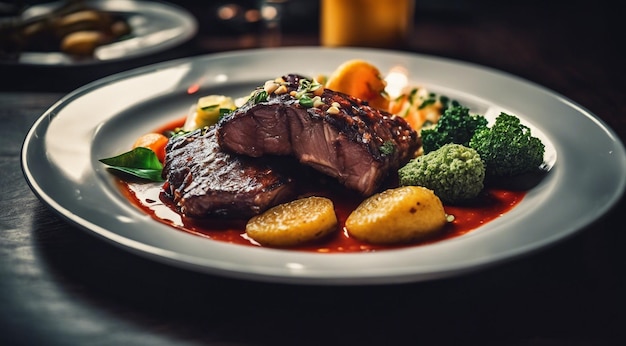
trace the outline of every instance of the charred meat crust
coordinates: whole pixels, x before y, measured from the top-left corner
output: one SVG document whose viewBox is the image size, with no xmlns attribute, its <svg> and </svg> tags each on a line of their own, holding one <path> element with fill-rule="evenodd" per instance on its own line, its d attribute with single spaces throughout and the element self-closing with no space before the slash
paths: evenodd
<svg viewBox="0 0 626 346">
<path fill-rule="evenodd" d="M 215 135 L 216 129 L 214 126 L 171 138 L 167 145 L 163 176 L 166 180 L 165 193 L 172 200 L 183 215 L 195 218 L 202 218 L 211 216 L 233 218 L 246 218 L 264 211 L 270 207 L 294 198 L 296 194 L 295 181 L 286 173 L 287 169 L 283 164 L 267 158 L 255 159 L 227 153 L 219 148 Z"/>
<path fill-rule="evenodd" d="M 299 90 L 301 81 L 307 78 L 294 74 L 283 76 L 288 92 L 279 95 L 273 94 L 259 102 L 253 98 L 244 105 L 231 113 L 220 121 L 217 128 L 217 140 L 223 150 L 252 157 L 262 157 L 266 155 L 293 155 L 303 164 L 312 167 L 321 172 L 335 178 L 342 184 L 365 195 L 370 195 L 377 191 L 384 180 L 394 171 L 413 157 L 420 145 L 419 135 L 401 118 L 369 106 L 366 102 L 348 95 L 327 89 L 320 95 L 322 103 L 312 107 L 305 107 L 290 92 Z M 337 108 L 338 112 L 329 109 L 332 107 Z"/>
</svg>

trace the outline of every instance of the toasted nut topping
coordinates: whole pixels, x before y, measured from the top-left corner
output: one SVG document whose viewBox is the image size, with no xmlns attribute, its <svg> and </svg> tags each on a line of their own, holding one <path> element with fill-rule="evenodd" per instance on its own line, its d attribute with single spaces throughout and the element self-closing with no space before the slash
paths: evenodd
<svg viewBox="0 0 626 346">
<path fill-rule="evenodd" d="M 289 92 L 290 96 L 295 97 L 297 96 L 297 92 L 294 90 L 295 91 L 291 91 L 290 94 Z"/>
<path fill-rule="evenodd" d="M 335 115 L 340 113 L 339 108 L 335 107 L 336 106 L 332 106 L 328 108 L 327 113 L 329 114 L 333 114 Z"/>
<path fill-rule="evenodd" d="M 264 92 L 265 90 L 268 94 L 272 94 L 279 86 L 279 84 L 274 81 L 270 80 L 269 80 L 265 82 L 264 87 Z"/>
<path fill-rule="evenodd" d="M 313 107 L 315 107 L 317 108 L 325 104 L 319 96 L 315 96 L 313 99 Z"/>
<path fill-rule="evenodd" d="M 280 85 L 275 91 L 275 92 L 277 95 L 284 94 L 288 91 L 287 87 L 284 85 Z"/>
<path fill-rule="evenodd" d="M 333 101 L 332 106 L 337 108 L 341 108 L 341 106 L 338 102 L 334 102 Z"/>
</svg>

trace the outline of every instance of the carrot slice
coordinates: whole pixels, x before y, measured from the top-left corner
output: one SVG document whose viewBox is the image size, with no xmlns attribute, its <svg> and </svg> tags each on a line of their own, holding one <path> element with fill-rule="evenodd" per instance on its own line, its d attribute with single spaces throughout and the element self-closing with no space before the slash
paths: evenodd
<svg viewBox="0 0 626 346">
<path fill-rule="evenodd" d="M 385 92 L 386 83 L 377 67 L 366 61 L 358 59 L 353 59 L 345 62 L 336 69 L 327 80 L 325 87 L 332 90 L 342 92 L 369 102 L 370 105 L 378 109 L 387 110 L 389 105 L 389 100 Z"/>
</svg>

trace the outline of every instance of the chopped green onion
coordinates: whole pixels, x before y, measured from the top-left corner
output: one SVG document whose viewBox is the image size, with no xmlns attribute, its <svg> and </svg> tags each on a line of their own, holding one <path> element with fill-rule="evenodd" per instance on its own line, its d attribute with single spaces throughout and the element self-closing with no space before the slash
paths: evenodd
<svg viewBox="0 0 626 346">
<path fill-rule="evenodd" d="M 305 95 L 299 99 L 300 106 L 301 105 L 306 108 L 312 108 L 314 105 L 314 100 L 309 97 Z"/>
<path fill-rule="evenodd" d="M 219 104 L 213 104 L 215 105 L 204 106 L 206 107 L 202 107 L 200 108 L 204 111 L 210 111 L 214 110 L 219 107 Z"/>
<path fill-rule="evenodd" d="M 267 101 L 268 97 L 268 93 L 266 91 L 262 90 L 257 92 L 252 96 L 253 103 L 256 104 Z"/>
</svg>

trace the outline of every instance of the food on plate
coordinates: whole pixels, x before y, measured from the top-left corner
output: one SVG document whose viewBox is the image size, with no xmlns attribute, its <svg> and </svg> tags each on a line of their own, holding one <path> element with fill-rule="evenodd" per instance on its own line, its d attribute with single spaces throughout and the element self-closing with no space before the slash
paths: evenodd
<svg viewBox="0 0 626 346">
<path fill-rule="evenodd" d="M 208 95 L 199 98 L 196 104 L 192 106 L 182 130 L 190 131 L 207 126 L 215 125 L 221 117 L 237 108 L 234 101 L 231 97 L 223 95 Z"/>
<path fill-rule="evenodd" d="M 305 244 L 320 239 L 337 230 L 338 222 L 333 203 L 329 198 L 313 196 L 298 199 L 273 207 L 261 214 L 253 217 L 247 222 L 245 229 L 247 235 L 262 245 L 278 247 L 288 247 Z"/>
<path fill-rule="evenodd" d="M 85 56 L 93 54 L 94 50 L 99 46 L 106 43 L 106 38 L 103 33 L 96 31 L 79 31 L 67 34 L 61 41 L 60 46 L 61 51 L 71 54 Z"/>
<path fill-rule="evenodd" d="M 514 176 L 536 170 L 543 164 L 544 158 L 545 146 L 539 138 L 532 136 L 531 129 L 521 123 L 519 118 L 514 115 L 507 114 L 502 112 L 496 119 L 494 124 L 489 128 L 478 129 L 469 142 L 469 146 L 475 149 L 486 164 L 486 173 L 490 176 Z"/>
<path fill-rule="evenodd" d="M 449 203 L 456 203 L 477 197 L 484 187 L 485 165 L 480 156 L 474 149 L 459 144 L 449 143 L 437 149 L 414 159 L 398 170 L 399 184 L 405 186 L 413 185 L 426 187 L 432 190 L 443 201 Z"/>
<path fill-rule="evenodd" d="M 482 115 L 474 114 L 470 114 L 469 108 L 462 106 L 458 104 L 454 104 L 443 112 L 435 126 L 431 128 L 424 128 L 421 132 L 423 151 L 425 153 L 435 150 L 448 143 L 454 143 L 469 146 L 469 142 L 476 130 L 487 126 L 488 120 Z"/>
<path fill-rule="evenodd" d="M 268 80 L 241 98 L 215 94 L 199 97 L 184 119 L 161 132 L 142 135 L 135 141 L 132 151 L 101 161 L 115 170 L 159 183 L 159 199 L 191 224 L 235 222 L 237 235 L 227 239 L 246 239 L 247 244 L 275 247 L 307 247 L 335 237 L 360 242 L 356 246 L 339 243 L 335 251 L 363 251 L 444 239 L 452 228 L 460 232 L 460 221 L 470 225 L 464 232 L 500 215 L 522 199 L 524 192 L 500 191 L 488 186 L 488 176 L 513 175 L 537 168 L 543 163 L 544 146 L 516 116 L 501 113 L 490 128 L 484 115 L 470 113 L 470 109 L 458 102 L 420 87 L 407 86 L 401 95 L 386 105 L 373 106 L 372 101 L 385 96 L 385 83 L 376 67 L 362 60 L 350 60 L 338 68 L 327 81 L 292 73 Z M 319 252 L 334 251 L 321 245 Z"/>
<path fill-rule="evenodd" d="M 260 213 L 273 206 L 296 198 L 295 182 L 287 168 L 282 161 L 265 158 L 257 159 L 240 155 L 234 155 L 224 151 L 219 147 L 216 137 L 216 126 L 196 130 L 189 133 L 172 136 L 166 148 L 166 157 L 162 175 L 166 179 L 165 192 L 173 201 L 180 212 L 190 217 L 203 218 L 214 216 L 232 218 L 246 218 Z"/>
<path fill-rule="evenodd" d="M 470 114 L 469 108 L 458 104 L 454 104 L 445 110 L 434 127 L 430 128 L 425 128 L 420 131 L 423 153 L 426 154 L 450 143 L 460 144 L 466 147 L 470 147 L 478 152 L 486 167 L 485 175 L 498 177 L 507 176 L 513 176 L 539 169 L 544 160 L 545 146 L 539 138 L 533 137 L 530 128 L 522 124 L 518 116 L 502 113 L 496 117 L 494 125 L 489 127 L 487 119 L 483 115 L 477 114 Z"/>
<path fill-rule="evenodd" d="M 386 83 L 378 68 L 369 62 L 359 59 L 353 59 L 345 62 L 338 67 L 326 80 L 325 87 L 335 91 L 344 93 L 368 102 L 371 106 L 381 110 L 388 110 L 389 106 L 389 97 L 385 91 Z"/>
<path fill-rule="evenodd" d="M 430 91 L 424 87 L 409 86 L 404 88 L 400 95 L 392 99 L 389 104 L 389 112 L 404 118 L 416 131 L 420 131 L 425 126 L 437 123 L 442 113 L 451 105 L 458 105 L 458 103 L 443 95 L 438 95 Z"/>
<path fill-rule="evenodd" d="M 283 81 L 277 82 L 280 86 L 270 93 L 261 88 L 241 107 L 228 114 L 218 123 L 216 131 L 219 145 L 223 150 L 237 154 L 255 157 L 273 155 L 294 156 L 302 163 L 338 180 L 341 184 L 368 197 L 379 189 L 383 181 L 414 156 L 420 144 L 418 134 L 401 118 L 369 106 L 359 99 L 326 88 L 322 90 L 313 80 L 291 74 L 283 77 Z M 321 90 L 320 96 L 314 95 Z"/>
<path fill-rule="evenodd" d="M 405 186 L 386 190 L 369 197 L 360 204 L 348 217 L 345 224 L 346 229 L 350 235 L 366 242 L 378 244 L 394 244 L 411 242 L 419 239 L 423 239 L 441 230 L 447 222 L 447 217 L 441 200 L 428 188 L 417 186 Z"/>
<path fill-rule="evenodd" d="M 133 143 L 133 148 L 142 147 L 150 149 L 155 153 L 160 162 L 164 162 L 165 156 L 165 147 L 169 141 L 168 137 L 161 133 L 152 132 L 141 136 Z"/>
</svg>

